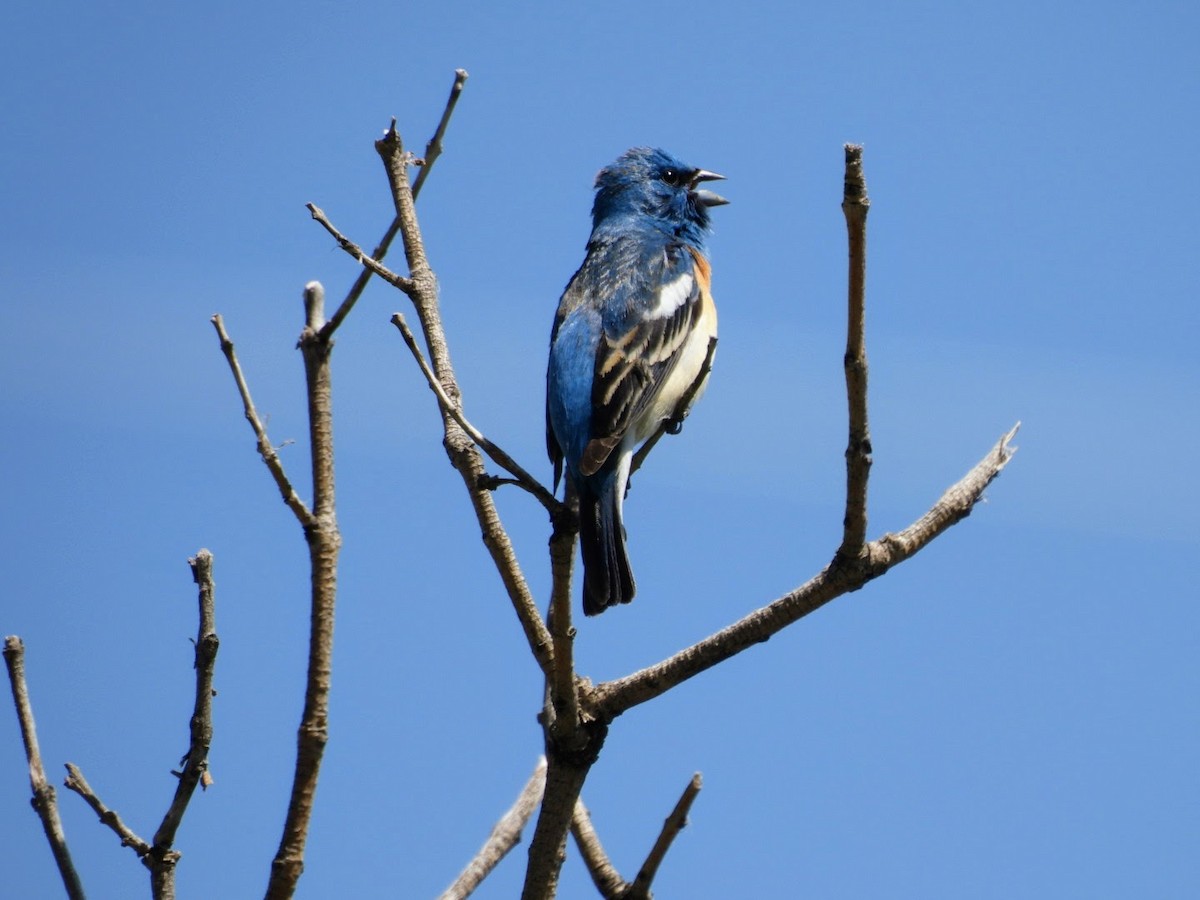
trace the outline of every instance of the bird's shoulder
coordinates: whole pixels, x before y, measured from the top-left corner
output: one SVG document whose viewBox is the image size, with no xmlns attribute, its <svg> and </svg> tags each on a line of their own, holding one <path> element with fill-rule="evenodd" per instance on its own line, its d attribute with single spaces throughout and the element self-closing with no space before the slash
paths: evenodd
<svg viewBox="0 0 1200 900">
<path fill-rule="evenodd" d="M 582 267 L 569 284 L 562 305 L 568 307 L 586 304 L 599 311 L 606 334 L 612 336 L 621 334 L 645 318 L 669 314 L 694 292 L 697 260 L 704 260 L 686 244 L 669 235 L 656 234 L 630 234 L 617 239 L 593 243 Z"/>
</svg>

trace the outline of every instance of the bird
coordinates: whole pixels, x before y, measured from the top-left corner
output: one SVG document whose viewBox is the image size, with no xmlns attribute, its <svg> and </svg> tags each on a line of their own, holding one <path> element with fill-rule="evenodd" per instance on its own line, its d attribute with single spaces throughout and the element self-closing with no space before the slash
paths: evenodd
<svg viewBox="0 0 1200 900">
<path fill-rule="evenodd" d="M 632 461 L 638 448 L 665 431 L 677 433 L 690 408 L 706 387 L 717 335 L 717 315 L 711 292 L 711 269 L 706 253 L 706 238 L 711 229 L 710 209 L 729 201 L 700 185 L 725 177 L 684 163 L 661 149 L 635 146 L 596 175 L 591 229 L 584 260 L 562 293 L 553 322 L 547 371 L 546 437 L 556 493 L 565 468 L 579 501 L 579 533 L 583 572 L 582 604 L 586 616 L 632 601 L 637 588 L 627 553 L 623 511 Z"/>
</svg>

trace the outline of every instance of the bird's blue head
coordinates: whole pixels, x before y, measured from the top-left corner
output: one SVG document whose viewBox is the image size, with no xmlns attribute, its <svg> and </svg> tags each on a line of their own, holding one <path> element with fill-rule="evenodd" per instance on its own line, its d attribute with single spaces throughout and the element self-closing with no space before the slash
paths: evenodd
<svg viewBox="0 0 1200 900">
<path fill-rule="evenodd" d="M 713 192 L 698 187 L 702 182 L 723 179 L 721 175 L 688 165 L 660 149 L 640 147 L 628 150 L 613 163 L 600 171 L 595 180 L 596 195 L 593 207 L 593 232 L 602 232 L 607 228 L 621 229 L 633 224 L 652 227 L 671 234 L 697 247 L 702 247 L 704 235 L 710 227 L 709 208 L 727 203 L 726 199 Z"/>
</svg>

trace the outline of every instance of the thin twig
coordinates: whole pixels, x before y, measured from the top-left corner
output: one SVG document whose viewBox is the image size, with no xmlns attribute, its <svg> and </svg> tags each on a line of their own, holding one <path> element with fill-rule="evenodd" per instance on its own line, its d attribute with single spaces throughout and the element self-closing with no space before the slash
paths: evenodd
<svg viewBox="0 0 1200 900">
<path fill-rule="evenodd" d="M 305 204 L 314 219 L 324 227 L 344 251 L 367 269 L 407 294 L 414 290 L 412 280 L 392 271 L 367 254 L 356 244 L 343 235 L 330 221 L 322 210 L 312 203 Z"/>
<path fill-rule="evenodd" d="M 871 554 L 886 557 L 888 567 L 893 566 L 913 555 L 944 531 L 969 515 L 990 482 L 1008 462 L 1017 449 L 1012 443 L 1022 425 L 1018 421 L 1010 431 L 1003 435 L 987 456 L 962 479 L 947 490 L 934 506 L 916 521 L 901 531 L 885 535 L 868 546 Z"/>
<path fill-rule="evenodd" d="M 464 69 L 457 69 L 449 97 L 435 132 L 427 145 L 423 165 L 412 189 L 414 202 L 442 151 L 442 142 L 450 119 L 455 109 L 469 74 Z M 323 328 L 323 336 L 328 339 L 349 313 L 363 292 L 373 273 L 370 268 L 363 268 L 342 303 Z M 396 216 L 371 255 L 377 261 L 383 260 L 400 228 L 400 219 Z"/>
<path fill-rule="evenodd" d="M 658 869 L 678 834 L 686 825 L 689 811 L 702 786 L 701 773 L 695 773 L 672 811 L 666 819 L 656 841 L 626 895 L 627 900 L 647 900 L 650 896 L 650 888 Z"/>
<path fill-rule="evenodd" d="M 869 431 L 867 399 L 868 373 L 865 338 L 866 221 L 870 206 L 862 163 L 862 146 L 847 144 L 845 148 L 845 167 L 843 209 L 848 234 L 848 297 L 847 340 L 844 364 L 848 408 L 849 436 L 845 453 L 847 485 L 843 537 L 838 553 L 839 559 L 854 558 L 861 553 L 866 539 L 868 478 L 872 460 L 872 449 Z"/>
<path fill-rule="evenodd" d="M 131 830 L 114 810 L 109 809 L 93 791 L 78 767 L 71 763 L 66 763 L 68 775 L 64 782 L 65 786 L 81 796 L 98 816 L 101 822 L 112 830 L 120 839 L 121 845 L 130 847 L 144 863 L 151 850 L 151 846 Z"/>
<path fill-rule="evenodd" d="M 498 465 L 514 476 L 514 480 L 503 482 L 515 484 L 529 492 L 552 514 L 562 506 L 554 495 L 498 446 L 485 436 L 466 419 L 460 403 L 452 402 L 434 374 L 417 343 L 414 335 L 402 314 L 398 312 L 391 317 L 391 322 L 399 331 L 444 412 L 448 413 L 483 451 Z"/>
<path fill-rule="evenodd" d="M 40 752 L 32 706 L 25 677 L 23 641 L 14 635 L 6 638 L 3 652 L 29 768 L 29 775 L 32 793 L 31 804 L 40 820 L 68 896 L 73 900 L 81 900 L 85 896 L 79 876 L 73 865 L 57 805 L 55 788 L 47 780 Z"/>
<path fill-rule="evenodd" d="M 456 69 L 454 81 L 444 111 L 434 134 L 427 143 L 421 169 L 412 187 L 413 201 L 417 199 L 433 165 L 442 153 L 443 147 L 442 142 L 450 119 L 456 107 L 468 77 L 467 70 Z"/>
<path fill-rule="evenodd" d="M 194 649 L 195 655 L 196 684 L 193 712 L 189 722 L 189 748 L 183 759 L 175 796 L 154 837 L 153 844 L 157 852 L 173 847 L 176 833 L 197 785 L 208 785 L 208 755 L 213 736 L 212 704 L 214 671 L 219 642 L 215 627 L 214 583 L 212 575 L 213 555 L 206 549 L 202 549 L 188 561 L 195 582 L 198 586 L 199 625 Z"/>
<path fill-rule="evenodd" d="M 249 389 L 235 352 L 234 344 L 226 332 L 221 314 L 212 316 L 211 321 L 218 335 L 221 348 L 228 362 L 243 403 L 244 413 L 256 436 L 258 451 L 277 486 L 285 503 L 292 511 L 302 526 L 307 527 L 312 521 L 312 514 L 291 485 L 275 448 L 269 439 L 251 397 Z"/>
<path fill-rule="evenodd" d="M 605 900 L 619 900 L 628 886 L 609 859 L 591 822 L 591 814 L 580 797 L 576 802 L 571 824 L 571 831 L 586 867 L 598 891 Z"/>
<path fill-rule="evenodd" d="M 484 845 L 450 887 L 440 895 L 439 900 L 465 900 L 495 868 L 503 858 L 520 840 L 522 832 L 540 801 L 544 792 L 547 765 L 545 758 L 541 756 L 533 773 L 515 803 L 498 821 Z"/>
</svg>

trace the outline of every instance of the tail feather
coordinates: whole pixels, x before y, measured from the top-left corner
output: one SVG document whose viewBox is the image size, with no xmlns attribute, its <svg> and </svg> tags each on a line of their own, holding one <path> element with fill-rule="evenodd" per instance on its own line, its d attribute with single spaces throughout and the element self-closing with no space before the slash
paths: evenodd
<svg viewBox="0 0 1200 900">
<path fill-rule="evenodd" d="M 620 479 L 611 479 L 598 496 L 585 491 L 580 498 L 580 539 L 583 568 L 583 609 L 586 616 L 597 615 L 609 607 L 631 601 L 637 589 L 626 550 L 625 531 L 621 518 L 620 503 L 614 482 Z"/>
</svg>

